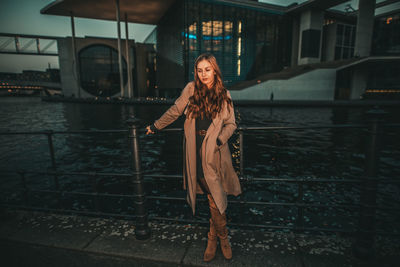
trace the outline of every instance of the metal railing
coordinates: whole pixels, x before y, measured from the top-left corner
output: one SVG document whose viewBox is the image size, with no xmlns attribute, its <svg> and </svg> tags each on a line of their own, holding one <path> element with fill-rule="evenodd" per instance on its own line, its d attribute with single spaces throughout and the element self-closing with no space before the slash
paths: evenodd
<svg viewBox="0 0 400 267">
<path fill-rule="evenodd" d="M 353 232 L 338 228 L 334 229 L 304 226 L 304 210 L 311 207 L 322 208 L 342 208 L 359 209 L 359 222 L 354 252 L 361 257 L 370 254 L 373 247 L 374 239 L 377 232 L 375 228 L 375 214 L 377 209 L 384 209 L 399 212 L 399 208 L 389 208 L 376 205 L 377 185 L 382 182 L 378 177 L 379 147 L 380 136 L 382 127 L 400 127 L 400 124 L 383 124 L 381 119 L 385 112 L 375 109 L 368 112 L 371 119 L 369 125 L 364 124 L 292 127 L 238 127 L 237 132 L 239 136 L 239 159 L 240 183 L 265 182 L 281 182 L 297 184 L 297 200 L 293 203 L 234 200 L 228 202 L 249 205 L 296 207 L 297 211 L 296 225 L 292 226 L 230 223 L 232 225 L 276 229 L 287 229 L 297 231 Z M 51 164 L 50 171 L 29 171 L 23 170 L 17 171 L 21 178 L 23 198 L 25 205 L 12 205 L 5 203 L 1 204 L 9 207 L 40 210 L 50 212 L 57 212 L 61 209 L 41 208 L 29 206 L 29 196 L 32 192 L 54 194 L 58 197 L 68 194 L 94 197 L 95 212 L 72 210 L 60 210 L 66 212 L 90 215 L 97 215 L 130 218 L 136 218 L 135 234 L 138 239 L 147 239 L 150 235 L 150 230 L 148 224 L 148 213 L 146 207 L 146 199 L 171 200 L 177 200 L 186 201 L 184 197 L 146 196 L 144 188 L 144 178 L 161 178 L 182 179 L 182 175 L 164 175 L 144 174 L 141 168 L 141 159 L 139 145 L 139 120 L 133 117 L 127 121 L 128 130 L 48 131 L 22 132 L 0 132 L 0 135 L 25 135 L 38 134 L 47 136 Z M 327 129 L 329 128 L 347 128 L 351 129 L 358 128 L 368 128 L 368 140 L 365 159 L 366 163 L 365 174 L 362 179 L 343 179 L 339 180 L 325 179 L 281 178 L 251 177 L 244 175 L 244 133 L 254 131 L 300 130 L 305 129 Z M 79 172 L 66 172 L 58 171 L 54 153 L 53 138 L 54 134 L 97 134 L 100 133 L 128 133 L 131 154 L 130 161 L 130 173 Z M 332 205 L 307 203 L 304 202 L 304 185 L 310 183 L 362 183 L 361 200 L 359 204 Z M 115 194 L 100 194 L 97 187 L 97 178 L 106 176 L 127 177 L 133 185 L 134 191 L 131 195 Z M 134 201 L 135 214 L 131 215 L 102 212 L 99 202 L 100 197 L 115 197 L 130 198 Z M 82 175 L 91 178 L 93 192 L 60 191 L 59 180 L 60 175 Z M 37 174 L 48 175 L 53 178 L 54 190 L 35 190 L 29 189 L 25 180 L 26 174 Z M 161 217 L 152 217 L 152 219 L 175 221 L 190 223 L 205 223 L 201 221 Z M 164 132 L 182 132 L 182 129 L 165 129 Z M 397 183 L 400 181 L 393 179 L 385 179 L 385 182 Z"/>
</svg>

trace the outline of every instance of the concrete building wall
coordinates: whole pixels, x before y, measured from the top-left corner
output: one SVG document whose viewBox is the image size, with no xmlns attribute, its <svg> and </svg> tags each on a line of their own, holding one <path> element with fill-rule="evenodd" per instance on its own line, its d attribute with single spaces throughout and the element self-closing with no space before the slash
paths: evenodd
<svg viewBox="0 0 400 267">
<path fill-rule="evenodd" d="M 324 39 L 324 49 L 322 52 L 324 56 L 324 61 L 333 61 L 335 58 L 335 53 L 336 37 L 337 23 L 333 23 L 326 26 L 325 27 L 323 41 Z"/>
<path fill-rule="evenodd" d="M 168 97 L 175 97 L 185 85 L 184 47 L 182 41 L 183 22 L 184 8 L 183 1 L 179 0 L 169 9 L 159 22 L 157 26 L 157 86 L 160 91 L 161 95 L 164 95 Z"/>
<path fill-rule="evenodd" d="M 314 63 L 317 63 L 321 61 L 321 47 L 323 20 L 324 20 L 323 11 L 317 10 L 312 10 L 310 9 L 303 12 L 300 16 L 300 21 L 299 30 L 300 34 L 299 39 L 298 62 L 298 65 Z M 302 42 L 304 31 L 310 29 L 316 30 L 320 31 L 319 48 L 319 57 L 302 57 L 301 52 L 302 46 Z"/>
<path fill-rule="evenodd" d="M 334 100 L 336 69 L 317 69 L 287 80 L 270 80 L 247 88 L 242 90 L 230 91 L 233 100 L 269 100 L 272 92 L 275 100 Z"/>
<path fill-rule="evenodd" d="M 60 78 L 62 87 L 62 93 L 66 96 L 78 96 L 78 85 L 76 73 L 74 70 L 74 62 L 73 58 L 71 38 L 59 38 L 57 42 L 59 57 Z"/>
<path fill-rule="evenodd" d="M 58 39 L 59 64 L 60 68 L 60 75 L 62 86 L 62 91 L 65 96 L 78 96 L 78 85 L 77 74 L 75 70 L 76 68 L 73 55 L 72 46 L 72 38 L 70 37 Z M 112 47 L 118 51 L 118 46 L 117 39 L 99 38 L 93 38 L 87 37 L 85 38 L 76 38 L 76 45 L 77 57 L 79 57 L 79 51 L 89 46 L 94 45 L 106 45 Z M 131 66 L 127 66 L 127 71 L 131 71 L 134 65 L 134 61 L 133 54 L 131 49 L 130 58 Z M 80 93 L 81 97 L 94 97 L 84 90 L 85 89 L 80 88 Z M 127 62 L 126 57 L 125 42 L 126 41 L 122 40 L 122 56 Z M 128 96 L 128 84 L 126 83 L 124 90 L 124 96 Z M 130 47 L 134 47 L 135 43 L 132 39 L 129 43 Z M 116 94 L 115 93 L 114 97 L 122 95 L 120 92 Z"/>
<path fill-rule="evenodd" d="M 367 75 L 368 71 L 367 67 L 364 66 L 366 65 L 360 65 L 355 67 L 353 73 L 351 81 L 351 85 L 350 98 L 351 100 L 355 100 L 360 99 L 360 96 L 365 92 L 367 85 Z"/>
<path fill-rule="evenodd" d="M 136 75 L 137 95 L 134 96 L 137 97 L 144 97 L 148 95 L 148 90 L 147 81 L 146 77 L 149 70 L 147 70 L 148 66 L 148 53 L 154 51 L 154 50 L 153 46 L 146 44 L 144 44 L 136 43 L 135 50 L 136 48 L 136 67 L 137 65 Z"/>
<path fill-rule="evenodd" d="M 375 5 L 376 0 L 364 0 L 359 2 L 359 6 L 357 20 L 356 36 L 355 45 L 355 50 L 354 55 L 362 57 L 370 55 L 371 51 L 371 44 L 373 32 L 374 19 Z"/>
<path fill-rule="evenodd" d="M 297 18 L 293 18 L 292 27 L 292 42 L 291 61 L 291 66 L 296 66 L 298 65 L 299 51 L 299 42 L 300 38 L 299 25 L 299 18 L 295 17 Z"/>
</svg>

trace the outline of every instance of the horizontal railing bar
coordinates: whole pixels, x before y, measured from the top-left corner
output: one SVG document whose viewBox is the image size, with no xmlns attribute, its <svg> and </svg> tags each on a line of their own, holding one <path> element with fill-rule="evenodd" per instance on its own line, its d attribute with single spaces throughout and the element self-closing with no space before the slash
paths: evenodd
<svg viewBox="0 0 400 267">
<path fill-rule="evenodd" d="M 343 179 L 339 180 L 319 178 L 314 179 L 304 178 L 262 178 L 256 177 L 254 178 L 242 178 L 239 180 L 246 180 L 262 182 L 262 181 L 269 182 L 290 182 L 297 183 L 295 182 L 308 183 L 314 183 L 312 182 L 321 183 L 361 183 L 365 181 L 365 179 Z M 367 179 L 370 181 L 376 181 L 380 183 L 380 184 L 389 183 L 400 183 L 399 179 L 374 178 L 372 179 Z"/>
<path fill-rule="evenodd" d="M 304 129 L 308 129 L 339 128 L 367 128 L 370 126 L 367 124 L 337 124 L 335 125 L 328 125 L 306 126 L 263 126 L 251 127 L 241 126 L 237 127 L 236 131 L 245 131 L 264 130 L 283 130 Z M 164 131 L 183 131 L 183 129 L 181 128 L 168 128 L 166 129 L 161 130 Z M 380 124 L 383 126 L 396 127 L 400 127 L 400 124 L 392 123 L 390 124 Z"/>
<path fill-rule="evenodd" d="M 127 215 L 114 213 L 94 212 L 87 211 L 71 210 L 62 209 L 46 208 L 35 207 L 23 205 L 15 205 L 3 203 L 0 204 L 1 205 L 7 207 L 13 208 L 17 208 L 27 210 L 41 211 L 56 212 L 68 213 L 81 214 L 95 216 L 100 216 L 98 215 L 114 217 L 127 218 L 131 218 L 133 219 L 137 217 L 134 215 Z"/>
<path fill-rule="evenodd" d="M 66 194 L 72 195 L 91 196 L 111 197 L 123 197 L 127 198 L 132 197 L 132 198 L 136 196 L 134 195 L 115 194 L 104 193 L 86 192 L 69 191 L 65 191 L 47 190 L 29 190 L 29 192 L 38 193 L 49 193 L 53 194 L 68 195 Z"/>
<path fill-rule="evenodd" d="M 360 207 L 357 205 L 336 205 L 316 204 L 310 204 L 302 202 L 301 203 L 297 203 L 293 202 L 294 203 L 275 202 L 252 201 L 232 200 L 227 201 L 230 203 L 242 204 L 251 205 L 255 205 L 276 206 L 291 206 L 302 207 L 306 208 L 309 207 L 330 208 L 350 208 L 355 209 Z"/>
<path fill-rule="evenodd" d="M 117 130 L 87 130 L 67 131 L 51 131 L 53 130 L 48 131 L 44 130 L 45 131 L 34 131 L 14 132 L 0 132 L 0 135 L 21 135 L 26 134 L 30 135 L 41 134 L 81 134 L 86 133 L 90 134 L 103 133 L 126 133 L 129 131 L 120 129 L 122 130 L 115 129 Z"/>
<path fill-rule="evenodd" d="M 121 130 L 116 129 L 114 130 L 86 130 L 68 131 L 55 131 L 52 133 L 57 134 L 74 134 L 91 133 L 127 133 L 128 131 L 129 130 L 125 130 L 119 129 Z"/>
<path fill-rule="evenodd" d="M 237 128 L 237 131 L 247 131 L 270 130 L 290 130 L 311 129 L 348 128 L 369 128 L 368 124 L 337 124 L 335 125 L 328 125 L 306 126 L 265 126 L 251 127 L 241 126 Z M 127 133 L 129 130 L 117 129 L 113 129 L 111 130 L 87 130 L 65 131 L 32 131 L 14 132 L 8 131 L 10 132 L 0 132 L 0 135 L 27 134 L 75 134 L 90 133 L 88 134 L 95 133 Z M 183 128 L 170 128 L 166 129 L 163 129 L 162 132 L 177 131 L 183 131 Z M 389 124 L 381 124 L 381 126 L 386 127 L 400 127 L 400 124 L 396 123 L 391 123 Z M 139 130 L 145 132 L 145 129 L 141 129 Z"/>
<path fill-rule="evenodd" d="M 303 183 L 359 183 L 365 181 L 365 179 L 343 179 L 339 180 L 319 178 L 314 179 L 306 178 L 283 178 L 251 177 L 241 177 L 238 179 L 242 182 L 251 182 L 255 181 L 260 182 L 280 182 Z M 4 171 L 0 170 L 0 174 L 16 174 L 20 173 L 29 174 L 57 175 L 76 175 L 99 176 L 109 176 L 126 177 L 130 177 L 137 172 L 127 173 L 115 173 L 93 172 L 72 172 L 50 171 L 28 171 L 24 170 L 8 171 Z M 146 174 L 142 171 L 144 178 L 170 178 L 181 179 L 184 177 L 181 175 L 172 175 Z M 376 181 L 381 184 L 388 183 L 400 183 L 400 180 L 396 179 L 387 179 L 376 178 L 368 180 L 372 181 Z"/>
<path fill-rule="evenodd" d="M 110 213 L 73 210 L 46 208 L 34 207 L 21 205 L 17 205 L 5 204 L 3 202 L 2 206 L 13 208 L 18 208 L 23 210 L 38 211 L 43 211 L 56 213 L 67 214 L 78 214 L 94 216 L 106 216 L 116 218 L 125 218 L 134 219 L 137 217 L 134 215 L 129 215 Z M 248 227 L 268 229 L 284 229 L 296 231 L 297 230 L 303 231 L 334 232 L 348 233 L 352 234 L 356 232 L 354 230 L 350 230 L 335 228 L 301 227 L 295 226 L 273 225 L 247 224 L 230 222 L 230 226 L 244 227 Z M 149 216 L 149 220 L 166 221 L 171 221 L 184 223 L 201 224 L 208 224 L 209 222 L 205 220 L 193 220 L 172 218 L 157 216 Z M 399 233 L 386 232 L 380 231 L 370 232 L 379 235 L 393 235 L 397 236 L 400 235 Z"/>
<path fill-rule="evenodd" d="M 375 208 L 381 210 L 400 211 L 400 208 L 384 207 L 385 206 L 354 204 L 335 205 L 319 204 L 314 204 L 301 202 L 301 203 L 292 202 L 288 203 L 278 202 L 249 201 L 242 200 L 228 200 L 229 203 L 241 204 L 252 205 L 277 206 L 287 206 L 291 207 L 293 206 L 297 207 L 310 208 L 346 208 L 357 209 L 362 206 L 370 208 Z M 40 193 L 57 194 L 66 195 L 64 194 L 87 196 L 114 197 L 127 198 L 135 198 L 139 196 L 134 194 L 129 195 L 123 194 L 98 193 L 92 192 L 63 191 L 47 190 L 29 190 L 29 192 L 34 193 Z M 155 196 L 146 196 L 147 199 L 166 200 L 171 200 L 186 201 L 186 198 L 182 197 Z M 206 201 L 203 198 L 202 201 Z"/>
<path fill-rule="evenodd" d="M 166 175 L 150 174 L 144 174 L 143 177 L 148 178 L 172 178 L 181 179 L 184 177 L 181 175 Z"/>
<path fill-rule="evenodd" d="M 96 172 L 72 172 L 52 171 L 31 171 L 21 170 L 17 170 L 15 171 L 0 171 L 0 173 L 7 174 L 19 174 L 17 173 L 32 174 L 54 175 L 78 175 L 97 176 L 114 176 L 127 177 L 131 177 L 136 172 L 128 173 L 116 173 Z"/>
<path fill-rule="evenodd" d="M 368 124 L 338 124 L 334 125 L 329 125 L 309 126 L 267 126 L 249 127 L 241 126 L 237 128 L 237 131 L 246 131 L 265 130 L 290 130 L 311 129 L 322 129 L 327 128 L 325 129 L 334 128 L 368 128 Z"/>
<path fill-rule="evenodd" d="M 324 179 L 318 178 L 314 179 L 310 179 L 298 178 L 300 179 L 292 178 L 268 178 L 256 177 L 254 178 L 241 178 L 244 180 L 254 181 L 261 182 L 291 182 L 298 183 L 296 182 L 307 183 L 313 182 L 330 183 L 359 183 L 363 181 L 360 179 L 342 179 L 342 180 Z M 379 179 L 375 179 L 377 180 L 381 181 Z"/>
</svg>

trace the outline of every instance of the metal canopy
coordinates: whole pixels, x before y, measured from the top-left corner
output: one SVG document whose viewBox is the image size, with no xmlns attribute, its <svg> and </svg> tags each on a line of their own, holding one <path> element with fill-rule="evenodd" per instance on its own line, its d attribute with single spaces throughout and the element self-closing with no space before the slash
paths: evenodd
<svg viewBox="0 0 400 267">
<path fill-rule="evenodd" d="M 72 16 L 76 17 L 116 21 L 115 0 L 56 0 L 45 7 L 41 10 L 41 14 L 67 16 Z M 175 1 L 176 0 L 120 0 L 120 9 L 121 15 L 125 16 L 127 13 L 128 22 L 156 25 L 164 14 Z"/>
<path fill-rule="evenodd" d="M 348 1 L 350 0 L 309 0 L 299 5 L 295 5 L 295 6 L 289 8 L 287 11 L 288 14 L 293 14 L 300 13 L 306 10 L 310 9 L 314 9 L 325 10 L 327 9 L 343 3 Z"/>
</svg>

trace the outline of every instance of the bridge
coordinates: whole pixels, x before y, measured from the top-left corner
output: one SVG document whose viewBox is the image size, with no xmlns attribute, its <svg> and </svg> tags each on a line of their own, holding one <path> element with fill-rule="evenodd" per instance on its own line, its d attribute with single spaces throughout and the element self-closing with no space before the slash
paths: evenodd
<svg viewBox="0 0 400 267">
<path fill-rule="evenodd" d="M 58 77 L 54 79 L 52 71 L 50 69 L 45 72 L 27 71 L 22 74 L 25 77 L 19 77 L 19 74 L 9 73 L 0 73 L 0 96 L 15 95 L 35 95 L 43 91 L 45 95 L 53 95 L 61 92 L 61 83 Z M 41 35 L 16 34 L 8 33 L 0 33 L 0 54 L 30 55 L 47 56 L 54 56 L 58 57 L 57 42 L 58 37 Z"/>
<path fill-rule="evenodd" d="M 19 34 L 5 33 L 0 33 L 0 54 L 16 54 L 31 55 L 54 56 L 58 56 L 57 45 L 57 37 L 53 36 L 37 35 Z"/>
</svg>

